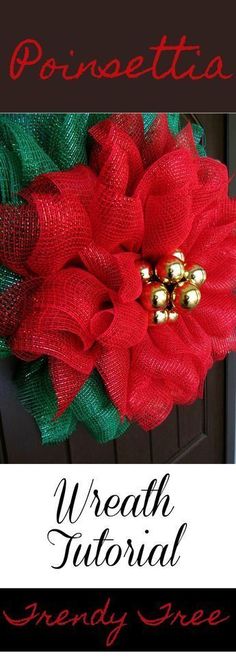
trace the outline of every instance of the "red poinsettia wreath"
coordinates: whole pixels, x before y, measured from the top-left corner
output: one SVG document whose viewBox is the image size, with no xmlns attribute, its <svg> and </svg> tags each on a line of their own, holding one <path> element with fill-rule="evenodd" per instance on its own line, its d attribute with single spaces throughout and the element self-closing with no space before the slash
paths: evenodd
<svg viewBox="0 0 236 660">
<path fill-rule="evenodd" d="M 216 160 L 198 155 L 190 124 L 175 137 L 169 131 L 166 115 L 159 115 L 145 137 L 141 115 L 116 115 L 98 123 L 90 131 L 92 142 L 89 166 L 79 165 L 70 170 L 37 177 L 22 193 L 25 203 L 18 207 L 1 206 L 3 228 L 0 257 L 3 264 L 20 275 L 15 302 L 2 306 L 1 334 L 8 335 L 12 352 L 22 360 L 31 361 L 43 355 L 48 357 L 49 369 L 58 404 L 58 416 L 65 411 L 95 368 L 99 372 L 109 396 L 123 418 L 136 421 L 145 429 L 151 429 L 162 422 L 175 404 L 189 404 L 202 394 L 204 379 L 214 360 L 222 359 L 236 345 L 235 330 L 236 306 L 233 289 L 236 278 L 236 202 L 228 198 L 228 176 L 226 167 Z"/>
</svg>

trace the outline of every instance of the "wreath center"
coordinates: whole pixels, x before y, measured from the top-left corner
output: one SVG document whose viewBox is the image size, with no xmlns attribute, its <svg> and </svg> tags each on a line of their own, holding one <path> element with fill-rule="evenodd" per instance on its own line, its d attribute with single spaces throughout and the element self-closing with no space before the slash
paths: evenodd
<svg viewBox="0 0 236 660">
<path fill-rule="evenodd" d="M 201 299 L 201 294 L 200 287 L 206 282 L 206 271 L 200 265 L 196 264 L 189 266 L 186 261 L 183 252 L 177 249 L 170 255 L 165 255 L 159 259 L 155 265 L 145 260 L 138 262 L 138 266 L 143 283 L 142 294 L 141 292 L 140 301 L 142 305 L 148 312 L 149 325 L 161 325 L 168 322 L 174 322 L 178 319 L 180 311 L 192 311 L 199 303 Z"/>
</svg>

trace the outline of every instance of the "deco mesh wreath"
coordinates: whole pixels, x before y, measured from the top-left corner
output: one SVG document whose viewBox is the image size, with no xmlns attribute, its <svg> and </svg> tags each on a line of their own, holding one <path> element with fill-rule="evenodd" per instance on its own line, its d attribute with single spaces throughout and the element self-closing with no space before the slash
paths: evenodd
<svg viewBox="0 0 236 660">
<path fill-rule="evenodd" d="M 73 432 L 78 421 L 82 421 L 99 441 L 105 442 L 122 434 L 133 420 L 148 430 L 163 422 L 174 404 L 189 404 L 202 395 L 205 376 L 215 360 L 221 359 L 236 346 L 235 329 L 236 307 L 233 291 L 236 278 L 236 202 L 228 198 L 228 176 L 226 166 L 204 155 L 202 128 L 189 124 L 181 130 L 179 115 L 127 114 L 109 115 L 0 115 L 0 184 L 1 188 L 0 229 L 0 354 L 3 359 L 12 353 L 18 358 L 17 384 L 21 401 L 37 420 L 43 443 L 62 441 Z"/>
</svg>

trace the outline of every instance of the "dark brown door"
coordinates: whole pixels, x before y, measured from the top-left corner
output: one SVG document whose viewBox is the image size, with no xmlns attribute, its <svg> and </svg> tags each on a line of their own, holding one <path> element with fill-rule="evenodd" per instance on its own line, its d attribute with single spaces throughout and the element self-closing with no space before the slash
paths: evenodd
<svg viewBox="0 0 236 660">
<path fill-rule="evenodd" d="M 225 414 L 226 408 L 225 397 L 226 367 L 225 362 L 217 363 L 208 375 L 205 387 L 204 399 L 198 401 L 192 406 L 175 408 L 167 420 L 154 431 L 147 433 L 135 426 L 120 439 L 102 446 L 93 439 L 81 425 L 68 441 L 58 446 L 41 447 L 39 433 L 33 420 L 18 403 L 13 380 L 15 365 L 14 359 L 0 362 L 0 462 L 29 463 L 165 463 L 224 463 L 226 454 L 225 439 Z M 226 115 L 211 115 L 203 114 L 196 117 L 205 127 L 208 154 L 225 162 L 226 150 Z"/>
</svg>

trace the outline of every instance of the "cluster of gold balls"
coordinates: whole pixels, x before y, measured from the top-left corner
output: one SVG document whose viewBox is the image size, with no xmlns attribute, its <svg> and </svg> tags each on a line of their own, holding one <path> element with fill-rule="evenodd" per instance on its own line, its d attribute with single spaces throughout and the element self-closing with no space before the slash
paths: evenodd
<svg viewBox="0 0 236 660">
<path fill-rule="evenodd" d="M 177 250 L 170 255 L 166 255 L 160 258 L 155 266 L 145 260 L 139 260 L 138 266 L 143 283 L 143 287 L 140 301 L 143 306 L 149 312 L 149 325 L 158 325 L 170 322 L 175 322 L 178 318 L 179 310 L 193 310 L 199 303 L 201 299 L 201 295 L 200 288 L 206 280 L 206 272 L 200 265 L 196 264 L 189 266 L 186 263 L 184 254 L 179 250 Z"/>
</svg>

